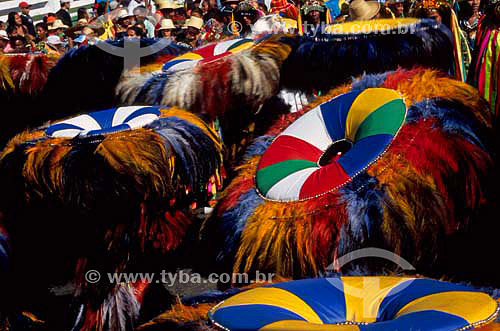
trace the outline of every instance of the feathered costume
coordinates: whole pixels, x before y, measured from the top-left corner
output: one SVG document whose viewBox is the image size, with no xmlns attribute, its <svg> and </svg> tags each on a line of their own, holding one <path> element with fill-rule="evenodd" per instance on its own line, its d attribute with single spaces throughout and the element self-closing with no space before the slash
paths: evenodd
<svg viewBox="0 0 500 331">
<path fill-rule="evenodd" d="M 211 218 L 207 221 L 202 232 L 203 250 L 212 248 L 214 259 L 205 259 L 221 271 L 248 272 L 256 270 L 274 272 L 283 277 L 301 278 L 318 275 L 338 258 L 359 248 L 376 247 L 389 250 L 406 259 L 422 273 L 430 275 L 442 275 L 446 257 L 446 239 L 465 229 L 475 220 L 489 193 L 487 189 L 491 167 L 491 119 L 486 105 L 474 88 L 430 70 L 417 69 L 409 71 L 400 70 L 379 75 L 368 75 L 328 93 L 299 112 L 284 117 L 262 137 L 257 138 L 247 152 L 246 161 L 239 169 L 239 174 L 225 190 Z M 356 115 L 340 126 L 357 95 L 376 87 L 393 90 L 402 96 L 408 112 L 403 117 L 401 99 L 393 96 L 386 100 L 391 107 L 399 106 L 390 117 L 380 117 L 380 111 L 370 119 L 356 120 Z M 371 272 L 379 270 L 379 265 L 363 260 L 346 265 L 341 271 L 346 272 L 358 268 Z M 358 103 L 387 110 L 381 102 L 385 97 L 376 97 Z M 328 150 L 328 141 L 333 141 L 338 150 Z M 365 129 L 376 123 L 382 127 L 372 131 Z M 321 122 L 329 108 L 330 120 Z M 333 98 L 349 91 L 343 98 Z M 353 104 L 353 109 L 364 108 Z M 208 271 L 215 268 L 207 265 Z"/>
<path fill-rule="evenodd" d="M 500 48 L 499 44 L 500 38 L 500 31 L 498 22 L 500 17 L 498 9 L 500 9 L 500 5 L 497 1 L 487 7 L 486 15 L 483 16 L 478 26 L 472 62 L 469 70 L 468 81 L 471 85 L 477 87 L 481 95 L 487 100 L 494 115 L 498 118 L 500 111 L 500 102 L 498 102 L 498 93 L 500 82 L 500 68 L 499 64 L 500 58 Z"/>
<path fill-rule="evenodd" d="M 165 64 L 162 71 L 149 71 L 147 67 L 138 69 L 125 74 L 117 88 L 117 92 L 122 102 L 126 104 L 146 103 L 176 106 L 198 113 L 209 115 L 212 119 L 218 115 L 223 115 L 229 109 L 234 110 L 242 104 L 257 108 L 278 93 L 279 75 L 282 63 L 290 53 L 290 46 L 281 42 L 279 36 L 270 38 L 255 43 L 250 39 L 236 39 L 209 45 L 192 52 L 173 59 Z"/>
<path fill-rule="evenodd" d="M 363 21 L 335 25 L 328 27 L 326 33 L 319 31 L 315 37 L 303 37 L 291 39 L 292 51 L 284 63 L 281 73 L 281 83 L 283 88 L 303 91 L 326 92 L 333 88 L 350 81 L 351 77 L 360 75 L 364 73 L 381 73 L 401 67 L 410 69 L 415 66 L 431 68 L 447 72 L 451 69 L 453 61 L 453 46 L 449 30 L 443 25 L 438 24 L 432 20 L 404 19 Z"/>
<path fill-rule="evenodd" d="M 94 45 L 71 50 L 60 59 L 49 75 L 49 79 L 44 91 L 42 102 L 46 105 L 43 121 L 58 119 L 84 112 L 113 107 L 119 104 L 114 92 L 124 67 L 124 58 L 112 54 Z M 185 53 L 186 49 L 180 46 L 171 44 L 156 53 L 141 58 L 141 65 L 147 65 L 157 62 L 161 63 L 175 56 Z M 141 39 L 140 44 L 141 48 L 151 46 L 155 41 L 151 39 Z M 123 39 L 117 41 L 107 42 L 113 46 L 123 48 L 124 43 Z"/>
<path fill-rule="evenodd" d="M 12 55 L 0 55 L 0 97 L 3 109 L 16 109 L 16 112 L 9 116 L 9 121 L 3 121 L 0 130 L 0 148 L 16 133 L 33 124 L 35 119 L 41 111 L 39 104 L 39 96 L 47 80 L 49 70 L 55 65 L 56 58 L 49 55 L 42 55 L 14 54 Z"/>
<path fill-rule="evenodd" d="M 8 281 L 2 283 L 2 312 L 7 314 L 12 325 L 23 310 L 29 310 L 46 323 L 49 330 L 61 328 L 87 330 L 124 330 L 134 327 L 144 295 L 145 287 L 142 282 L 108 281 L 106 273 L 114 273 L 175 268 L 180 265 L 176 255 L 191 221 L 189 205 L 194 201 L 208 201 L 208 186 L 211 181 L 220 182 L 222 147 L 215 132 L 195 115 L 179 109 L 139 106 L 113 109 L 82 115 L 17 135 L 9 143 L 0 156 L 1 197 L 0 212 L 3 216 L 2 223 L 10 240 Z M 74 316 L 64 306 L 52 317 L 50 309 L 57 306 L 47 303 L 50 294 L 46 292 L 49 285 L 63 285 L 70 281 L 75 284 Z M 93 283 L 84 280 L 88 270 L 98 270 L 103 277 L 101 282 Z M 5 242 L 0 238 L 0 261 L 5 264 Z M 41 272 L 34 278 L 33 269 Z"/>
<path fill-rule="evenodd" d="M 278 116 L 288 111 L 276 97 L 278 93 L 281 64 L 289 54 L 291 48 L 281 40 L 281 36 L 270 36 L 256 43 L 250 39 L 235 39 L 209 45 L 172 59 L 163 65 L 163 70 L 159 71 L 156 65 L 143 67 L 125 73 L 117 88 L 117 92 L 121 101 L 125 104 L 156 104 L 180 107 L 203 116 L 210 124 L 217 120 L 226 150 L 225 158 L 229 170 L 252 138 L 255 132 L 265 132 Z"/>
</svg>

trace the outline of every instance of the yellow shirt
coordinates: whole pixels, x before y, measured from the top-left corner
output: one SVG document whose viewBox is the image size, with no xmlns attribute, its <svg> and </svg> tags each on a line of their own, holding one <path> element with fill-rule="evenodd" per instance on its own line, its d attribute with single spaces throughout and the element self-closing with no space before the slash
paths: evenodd
<svg viewBox="0 0 500 331">
<path fill-rule="evenodd" d="M 107 40 L 114 39 L 114 31 L 113 27 L 114 25 L 111 19 L 109 18 L 107 22 L 101 24 L 104 29 L 104 33 L 99 36 L 99 39 L 102 40 Z"/>
</svg>

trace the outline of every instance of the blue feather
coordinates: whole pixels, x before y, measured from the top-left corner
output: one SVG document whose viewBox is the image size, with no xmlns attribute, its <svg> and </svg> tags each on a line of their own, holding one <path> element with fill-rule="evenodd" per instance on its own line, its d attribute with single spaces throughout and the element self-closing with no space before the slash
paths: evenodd
<svg viewBox="0 0 500 331">
<path fill-rule="evenodd" d="M 184 305 L 191 306 L 206 303 L 217 303 L 237 294 L 245 290 L 244 289 L 236 288 L 232 288 L 225 291 L 219 291 L 215 290 L 211 291 L 208 291 L 195 295 L 183 297 L 182 302 Z"/>
<path fill-rule="evenodd" d="M 358 76 L 364 73 L 380 73 L 399 68 L 411 68 L 418 66 L 437 69 L 447 73 L 452 62 L 453 46 L 451 36 L 448 29 L 443 25 L 439 25 L 434 21 L 425 19 L 403 32 L 380 34 L 375 33 L 355 35 L 351 34 L 322 34 L 316 37 L 301 36 L 292 46 L 292 51 L 283 64 L 281 82 L 283 88 L 292 90 L 309 91 L 327 91 L 341 84 L 349 82 L 352 76 Z"/>
<path fill-rule="evenodd" d="M 219 154 L 214 142 L 199 128 L 190 123 L 175 117 L 170 117 L 166 118 L 162 118 L 148 126 L 161 136 L 164 142 L 167 151 L 172 150 L 180 160 L 184 172 L 183 174 L 191 187 L 196 188 L 197 183 L 206 183 L 218 167 L 217 157 L 213 156 Z"/>
<path fill-rule="evenodd" d="M 345 254 L 359 248 L 365 247 L 369 247 L 371 241 L 376 246 L 377 232 L 380 228 L 380 224 L 383 217 L 383 204 L 382 204 L 384 193 L 377 188 L 378 182 L 376 178 L 369 176 L 365 171 L 357 176 L 348 184 L 340 190 L 341 197 L 346 206 L 348 218 L 347 228 L 343 228 L 338 250 L 339 255 Z"/>
<path fill-rule="evenodd" d="M 264 154 L 264 153 L 271 144 L 275 138 L 275 136 L 265 135 L 263 136 L 257 137 L 257 138 L 253 140 L 252 144 L 248 147 L 244 156 L 244 161 L 246 161 L 256 156 L 260 156 Z"/>
<path fill-rule="evenodd" d="M 369 88 L 374 88 L 379 87 L 383 85 L 388 75 L 392 75 L 395 71 L 388 71 L 388 72 L 380 74 L 363 75 L 363 76 L 359 78 L 354 80 L 352 84 L 352 91 L 360 91 Z"/>
<path fill-rule="evenodd" d="M 252 216 L 257 208 L 265 202 L 257 193 L 255 189 L 252 189 L 240 197 L 237 206 L 222 215 L 220 222 L 214 222 L 220 224 L 222 234 L 224 234 L 225 242 L 223 246 L 223 250 L 219 253 L 217 259 L 222 260 L 229 254 L 236 251 L 240 236 L 246 225 L 247 220 Z"/>
<path fill-rule="evenodd" d="M 0 273 L 7 271 L 9 258 L 8 250 L 9 252 L 8 245 L 8 241 L 6 233 L 3 233 L 1 229 L 0 230 Z"/>
<path fill-rule="evenodd" d="M 407 123 L 414 123 L 424 119 L 428 119 L 433 118 L 437 120 L 437 125 L 444 132 L 450 135 L 460 136 L 469 142 L 483 149 L 488 149 L 490 146 L 485 146 L 490 140 L 482 125 L 472 116 L 469 110 L 462 105 L 455 102 L 450 102 L 436 99 L 426 101 L 412 105 L 408 112 Z"/>
</svg>

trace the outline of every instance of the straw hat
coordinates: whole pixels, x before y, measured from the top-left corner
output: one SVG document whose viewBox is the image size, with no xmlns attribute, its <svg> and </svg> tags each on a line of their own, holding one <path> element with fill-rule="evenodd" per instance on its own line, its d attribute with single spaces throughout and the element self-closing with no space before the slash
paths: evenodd
<svg viewBox="0 0 500 331">
<path fill-rule="evenodd" d="M 175 29 L 175 27 L 172 20 L 170 19 L 162 19 L 161 22 L 160 29 L 159 27 L 158 31 L 169 29 Z"/>
<path fill-rule="evenodd" d="M 177 2 L 169 0 L 162 0 L 158 1 L 158 8 L 161 9 L 174 9 L 183 8 Z"/>
<path fill-rule="evenodd" d="M 55 30 L 61 28 L 67 29 L 68 27 L 67 25 L 63 24 L 62 20 L 56 19 L 54 23 L 48 27 L 48 30 Z"/>
<path fill-rule="evenodd" d="M 350 20 L 354 21 L 357 20 L 369 20 L 375 17 L 379 12 L 381 7 L 379 2 L 375 1 L 353 0 L 350 4 L 349 8 L 349 12 Z"/>
<path fill-rule="evenodd" d="M 128 17 L 132 17 L 133 15 L 130 14 L 127 9 L 123 8 L 121 9 L 120 9 L 117 16 L 116 15 L 116 20 L 118 20 L 123 19 Z"/>
<path fill-rule="evenodd" d="M 80 19 L 77 22 L 77 26 L 81 27 L 86 26 L 88 25 L 88 21 L 84 18 Z"/>
<path fill-rule="evenodd" d="M 192 17 L 186 21 L 185 26 L 188 27 L 193 27 L 201 30 L 201 29 L 203 26 L 203 19 L 196 17 Z"/>
</svg>

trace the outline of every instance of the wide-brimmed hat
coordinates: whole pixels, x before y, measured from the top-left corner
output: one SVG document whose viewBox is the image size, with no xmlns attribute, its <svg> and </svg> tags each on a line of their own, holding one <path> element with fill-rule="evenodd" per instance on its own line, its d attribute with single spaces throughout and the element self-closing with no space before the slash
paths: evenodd
<svg viewBox="0 0 500 331">
<path fill-rule="evenodd" d="M 68 26 L 64 24 L 61 20 L 57 19 L 56 19 L 53 24 L 48 27 L 48 30 L 55 30 L 61 28 L 67 29 L 68 27 Z"/>
<path fill-rule="evenodd" d="M 186 29 L 188 27 L 193 27 L 201 30 L 201 29 L 203 26 L 203 19 L 196 17 L 193 16 L 186 21 L 185 25 Z"/>
<path fill-rule="evenodd" d="M 381 7 L 379 2 L 375 1 L 353 0 L 350 4 L 349 8 L 349 12 L 350 20 L 354 21 L 357 20 L 369 20 L 375 17 L 379 12 Z"/>
<path fill-rule="evenodd" d="M 51 45 L 61 45 L 65 43 L 57 36 L 53 36 L 55 35 L 51 36 L 48 36 L 47 39 L 47 43 Z"/>
<path fill-rule="evenodd" d="M 120 9 L 117 16 L 116 17 L 117 20 L 123 19 L 125 18 L 135 16 L 131 14 L 130 14 L 127 9 L 123 8 L 121 9 Z"/>
<path fill-rule="evenodd" d="M 158 8 L 161 9 L 176 9 L 181 8 L 183 7 L 176 2 L 177 1 L 167 0 L 162 0 L 158 1 Z"/>
<path fill-rule="evenodd" d="M 161 20 L 160 27 L 158 30 L 158 31 L 170 29 L 175 29 L 175 27 L 172 20 L 170 19 L 165 19 L 165 18 Z"/>
<path fill-rule="evenodd" d="M 314 11 L 324 12 L 325 9 L 323 3 L 317 0 L 309 0 L 302 6 L 302 10 L 303 10 L 305 15 L 307 15 L 309 12 Z"/>
</svg>

